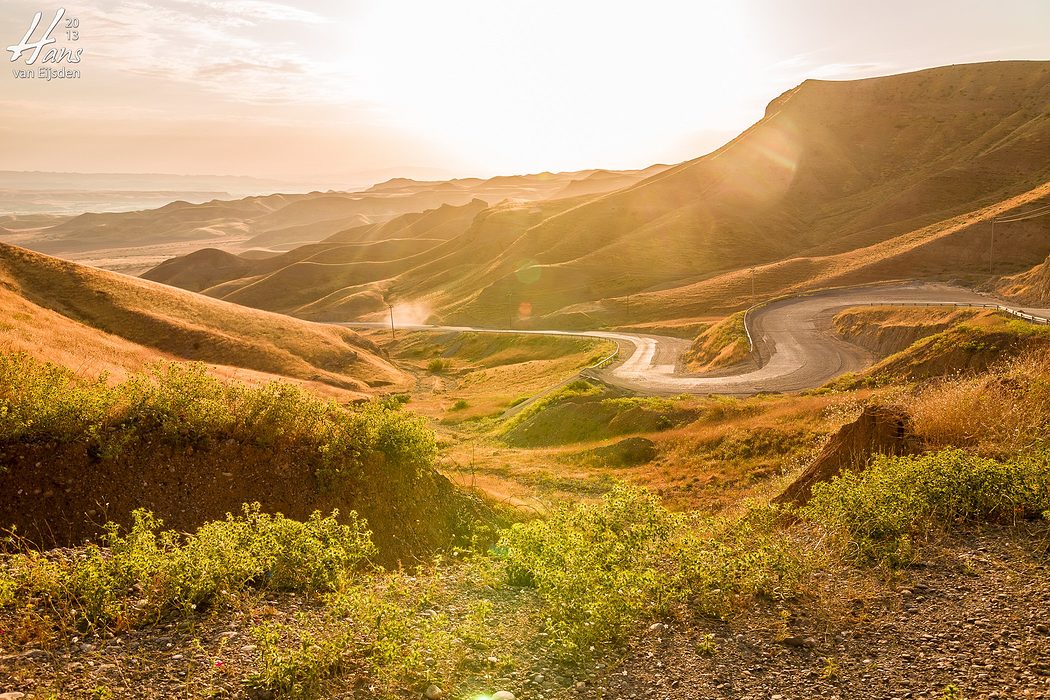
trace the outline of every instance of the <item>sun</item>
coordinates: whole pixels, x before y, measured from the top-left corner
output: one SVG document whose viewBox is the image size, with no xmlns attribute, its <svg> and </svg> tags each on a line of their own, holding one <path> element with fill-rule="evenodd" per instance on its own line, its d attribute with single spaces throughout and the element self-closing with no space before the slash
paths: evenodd
<svg viewBox="0 0 1050 700">
<path fill-rule="evenodd" d="M 739 3 L 669 2 L 642 5 L 614 2 L 470 2 L 417 4 L 407 15 L 402 4 L 380 3 L 363 19 L 371 30 L 349 54 L 356 92 L 377 106 L 377 117 L 438 141 L 452 152 L 484 154 L 494 171 L 517 172 L 559 168 L 644 166 L 676 144 L 680 134 L 710 124 L 738 125 L 740 115 L 721 112 L 730 94 L 740 91 L 760 69 L 761 56 L 744 8 Z"/>
</svg>

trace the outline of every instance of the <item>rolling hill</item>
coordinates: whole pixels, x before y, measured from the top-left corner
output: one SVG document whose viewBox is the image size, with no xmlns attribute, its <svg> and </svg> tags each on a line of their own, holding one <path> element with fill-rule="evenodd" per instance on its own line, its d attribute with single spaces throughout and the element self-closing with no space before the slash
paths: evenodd
<svg viewBox="0 0 1050 700">
<path fill-rule="evenodd" d="M 381 357 L 376 346 L 348 329 L 314 324 L 289 317 L 246 308 L 155 283 L 91 268 L 0 243 L 0 351 L 22 352 L 87 373 L 107 372 L 119 379 L 145 365 L 158 360 L 188 360 L 209 363 L 217 374 L 254 382 L 282 378 L 303 383 L 328 396 L 346 397 L 406 387 L 411 380 Z"/>
<path fill-rule="evenodd" d="M 210 296 L 310 318 L 349 319 L 383 309 L 383 298 L 421 309 L 446 322 L 503 325 L 510 323 L 579 327 L 721 315 L 748 305 L 752 267 L 758 294 L 766 297 L 817 286 L 909 277 L 958 280 L 974 284 L 988 282 L 987 220 L 1019 207 L 1038 206 L 1050 192 L 1050 62 L 1016 61 L 953 66 L 858 81 L 807 81 L 770 102 L 764 118 L 719 150 L 610 192 L 521 202 L 394 219 L 381 227 L 358 227 L 244 270 L 231 263 L 223 281 L 200 287 Z M 1037 219 L 1005 230 L 993 262 L 995 276 L 1020 273 L 1047 258 L 1046 225 Z M 183 258 L 150 272 L 149 277 L 178 285 L 196 261 Z M 443 217 L 439 235 L 408 235 L 414 220 Z M 568 195 L 608 176 L 594 172 L 560 192 Z M 386 242 L 384 250 L 359 248 L 348 257 L 346 246 Z"/>
<path fill-rule="evenodd" d="M 169 258 L 210 246 L 235 253 L 251 250 L 281 252 L 355 227 L 384 222 L 400 215 L 450 205 L 465 205 L 476 199 L 492 205 L 507 200 L 525 202 L 556 196 L 579 181 L 582 192 L 605 192 L 641 180 L 666 168 L 658 165 L 639 171 L 588 171 L 441 181 L 391 180 L 361 192 L 319 192 L 254 196 L 229 201 L 217 200 L 196 204 L 178 200 L 156 209 L 110 213 L 86 213 L 74 216 L 22 215 L 0 216 L 0 241 L 108 269 L 137 274 Z"/>
</svg>

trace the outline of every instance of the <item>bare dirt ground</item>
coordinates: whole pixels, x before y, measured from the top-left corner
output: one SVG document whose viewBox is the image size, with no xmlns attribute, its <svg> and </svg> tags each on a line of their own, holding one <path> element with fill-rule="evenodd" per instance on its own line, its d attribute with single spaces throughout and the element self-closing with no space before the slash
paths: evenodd
<svg viewBox="0 0 1050 700">
<path fill-rule="evenodd" d="M 680 619 L 654 625 L 632 644 L 624 660 L 600 671 L 571 691 L 570 696 L 582 700 L 605 698 L 687 698 L 757 700 L 930 698 L 994 699 L 1050 697 L 1050 571 L 1046 553 L 1046 535 L 988 528 L 954 536 L 887 584 L 854 569 L 818 582 L 813 597 L 781 604 L 769 601 L 725 622 Z"/>
</svg>

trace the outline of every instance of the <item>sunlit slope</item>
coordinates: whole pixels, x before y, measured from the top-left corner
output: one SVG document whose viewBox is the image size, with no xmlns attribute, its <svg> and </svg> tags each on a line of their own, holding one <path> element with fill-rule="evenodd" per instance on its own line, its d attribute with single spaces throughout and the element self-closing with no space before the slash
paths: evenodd
<svg viewBox="0 0 1050 700">
<path fill-rule="evenodd" d="M 477 215 L 488 208 L 484 202 L 477 200 L 459 207 L 445 206 L 420 214 L 405 215 L 386 224 L 360 227 L 333 236 L 320 243 L 298 248 L 284 255 L 254 263 L 249 273 L 206 289 L 206 294 L 245 305 L 289 313 L 310 312 L 306 307 L 332 295 L 322 306 L 330 311 L 342 309 L 348 305 L 356 310 L 374 311 L 386 308 L 383 299 L 390 285 L 384 282 L 435 259 L 443 259 L 446 240 L 469 228 Z M 171 261 L 171 267 L 183 270 L 193 266 L 193 260 Z M 160 275 L 161 268 L 146 274 L 166 283 L 171 277 Z"/>
<path fill-rule="evenodd" d="M 1044 308 L 1050 305 L 1050 256 L 1047 259 L 1025 272 L 1003 279 L 999 288 L 1000 293 L 1018 302 Z"/>
<path fill-rule="evenodd" d="M 760 297 L 827 284 L 909 277 L 956 278 L 978 284 L 977 271 L 987 268 L 987 241 L 981 228 L 989 218 L 1040 199 L 1050 178 L 1050 62 L 1019 61 L 953 66 L 860 81 L 808 81 L 772 101 L 764 118 L 717 152 L 657 172 L 644 180 L 609 193 L 442 208 L 376 225 L 355 227 L 281 257 L 255 263 L 248 272 L 231 269 L 226 280 L 206 288 L 205 293 L 239 303 L 314 318 L 348 320 L 384 310 L 386 301 L 423 310 L 435 321 L 497 325 L 589 326 L 677 318 L 741 308 L 749 303 L 752 266 Z M 1045 240 L 1016 228 L 1001 241 L 994 270 L 997 275 L 1018 273 L 1047 258 Z M 596 171 L 560 192 L 564 194 L 611 176 Z M 388 191 L 413 186 L 410 181 L 390 181 Z M 179 284 L 176 277 L 154 277 Z"/>
<path fill-rule="evenodd" d="M 242 367 L 251 378 L 261 373 L 317 383 L 341 390 L 361 392 L 405 385 L 409 378 L 380 357 L 376 346 L 347 329 L 320 325 L 230 304 L 143 280 L 89 268 L 0 243 L 0 306 L 4 323 L 0 325 L 0 342 L 6 350 L 26 350 L 41 358 L 60 361 L 72 367 L 112 370 L 138 370 L 143 362 L 163 358 L 197 360 L 233 369 Z"/>
<path fill-rule="evenodd" d="M 818 256 L 799 256 L 754 267 L 753 278 L 758 300 L 824 287 L 845 286 L 890 280 L 922 278 L 966 283 L 973 287 L 987 288 L 989 280 L 1005 273 L 1026 269 L 1045 256 L 1050 243 L 1045 224 L 1029 221 L 1009 229 L 999 224 L 994 259 L 989 257 L 991 219 L 1041 203 L 1050 202 L 1050 181 L 1031 190 L 992 204 L 871 245 L 840 253 Z M 751 298 L 752 274 L 749 268 L 712 276 L 696 283 L 633 295 L 630 300 L 633 318 L 673 319 L 722 314 L 749 305 Z M 593 322 L 624 323 L 626 298 L 618 298 L 590 304 L 582 304 L 562 311 L 559 319 L 564 323 L 584 317 Z M 1019 275 L 999 283 L 1005 287 L 1030 277 Z M 1028 273 L 1031 278 L 1037 278 L 1039 267 Z M 994 267 L 995 277 L 988 275 L 990 262 Z M 1018 297 L 1020 301 L 1032 303 L 1035 299 Z"/>
<path fill-rule="evenodd" d="M 774 101 L 763 120 L 716 153 L 681 165 L 637 185 L 589 201 L 530 228 L 476 282 L 484 290 L 477 300 L 453 305 L 454 318 L 484 317 L 486 301 L 510 296 L 531 304 L 534 315 L 555 313 L 570 305 L 713 277 L 724 272 L 804 255 L 828 255 L 866 247 L 1021 193 L 1050 180 L 1050 63 L 1013 62 L 942 68 L 905 75 L 842 83 L 809 81 Z M 515 273 L 525 261 L 536 261 L 529 276 Z M 930 273 L 950 270 L 929 260 Z"/>
</svg>

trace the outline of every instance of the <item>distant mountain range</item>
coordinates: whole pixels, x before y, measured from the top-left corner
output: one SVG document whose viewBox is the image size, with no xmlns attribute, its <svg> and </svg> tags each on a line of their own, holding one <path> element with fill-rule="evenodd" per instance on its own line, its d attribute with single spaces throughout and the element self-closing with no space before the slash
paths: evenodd
<svg viewBox="0 0 1050 700">
<path fill-rule="evenodd" d="M 178 200 L 153 209 L 123 212 L 88 213 L 71 216 L 40 214 L 0 216 L 0 240 L 109 269 L 136 274 L 164 260 L 208 245 L 238 252 L 259 248 L 258 253 L 278 253 L 304 243 L 315 242 L 350 227 L 386 221 L 401 214 L 419 212 L 446 204 L 465 204 L 477 198 L 489 204 L 533 201 L 572 193 L 609 191 L 643 179 L 667 166 L 655 166 L 641 171 L 587 171 L 478 179 L 474 178 L 440 181 L 390 180 L 360 192 L 318 192 L 251 196 L 236 200 L 213 199 L 200 203 Z"/>
</svg>

